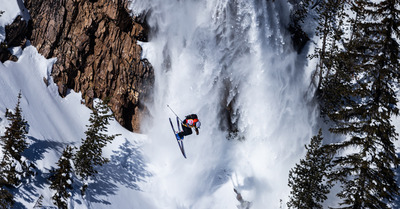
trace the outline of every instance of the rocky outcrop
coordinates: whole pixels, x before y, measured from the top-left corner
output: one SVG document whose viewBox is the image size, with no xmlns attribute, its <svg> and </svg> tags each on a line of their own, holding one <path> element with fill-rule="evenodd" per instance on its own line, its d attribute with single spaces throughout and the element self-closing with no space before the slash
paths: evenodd
<svg viewBox="0 0 400 209">
<path fill-rule="evenodd" d="M 8 49 L 12 47 L 24 46 L 26 41 L 26 35 L 28 31 L 27 23 L 24 19 L 23 21 L 21 16 L 17 16 L 17 17 L 13 22 L 12 24 L 6 26 L 5 28 L 6 36 L 4 42 L 0 43 L 0 61 L 2 62 L 6 62 L 4 61 L 9 60 L 16 61 L 18 57 L 13 56 L 9 50 Z"/>
<path fill-rule="evenodd" d="M 139 121 L 146 112 L 145 101 L 150 99 L 150 93 L 155 75 L 149 62 L 140 58 L 142 48 L 137 44 L 137 40 L 147 41 L 147 30 L 144 24 L 137 21 L 128 13 L 126 0 L 25 0 L 25 5 L 31 16 L 29 27 L 31 31 L 28 38 L 31 42 L 45 58 L 58 57 L 52 72 L 53 80 L 58 86 L 60 95 L 65 97 L 68 88 L 78 92 L 82 92 L 83 100 L 90 107 L 94 98 L 110 99 L 110 106 L 118 122 L 129 130 L 140 132 Z"/>
</svg>

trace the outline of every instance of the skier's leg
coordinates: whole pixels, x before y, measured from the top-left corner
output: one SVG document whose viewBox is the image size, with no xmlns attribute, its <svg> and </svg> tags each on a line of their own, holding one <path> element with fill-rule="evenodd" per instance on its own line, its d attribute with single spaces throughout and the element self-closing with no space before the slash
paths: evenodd
<svg viewBox="0 0 400 209">
<path fill-rule="evenodd" d="M 181 139 L 185 138 L 183 137 L 189 135 L 193 133 L 191 128 L 187 127 L 182 125 L 182 129 L 183 131 L 178 134 Z"/>
</svg>

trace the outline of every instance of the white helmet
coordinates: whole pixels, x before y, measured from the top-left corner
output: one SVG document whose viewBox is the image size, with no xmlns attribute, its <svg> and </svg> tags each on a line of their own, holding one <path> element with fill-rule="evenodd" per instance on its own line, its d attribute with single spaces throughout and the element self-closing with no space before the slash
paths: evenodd
<svg viewBox="0 0 400 209">
<path fill-rule="evenodd" d="M 196 128 L 200 128 L 201 124 L 200 121 L 197 121 L 195 124 Z"/>
</svg>

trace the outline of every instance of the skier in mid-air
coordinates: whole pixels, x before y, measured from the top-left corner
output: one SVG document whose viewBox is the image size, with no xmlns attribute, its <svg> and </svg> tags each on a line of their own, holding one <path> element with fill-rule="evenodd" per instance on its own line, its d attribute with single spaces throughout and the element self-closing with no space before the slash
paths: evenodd
<svg viewBox="0 0 400 209">
<path fill-rule="evenodd" d="M 185 159 L 186 157 L 185 151 L 184 149 L 183 140 L 184 136 L 190 135 L 194 132 L 192 132 L 192 128 L 194 128 L 196 132 L 197 135 L 199 135 L 199 129 L 201 125 L 197 115 L 195 114 L 191 114 L 186 116 L 184 120 L 181 120 L 179 117 L 172 109 L 169 105 L 166 106 L 175 114 L 178 127 L 178 131 L 175 130 L 175 129 L 172 121 L 170 117 L 169 120 L 172 130 L 174 133 L 178 143 L 181 152 Z M 182 131 L 180 130 L 180 126 L 182 127 Z"/>
<path fill-rule="evenodd" d="M 182 130 L 181 132 L 177 133 L 178 136 L 180 140 L 184 140 L 184 136 L 190 135 L 193 133 L 192 128 L 194 128 L 196 132 L 197 135 L 199 135 L 199 129 L 201 125 L 197 115 L 195 114 L 189 114 L 191 115 L 187 115 L 181 124 Z"/>
</svg>

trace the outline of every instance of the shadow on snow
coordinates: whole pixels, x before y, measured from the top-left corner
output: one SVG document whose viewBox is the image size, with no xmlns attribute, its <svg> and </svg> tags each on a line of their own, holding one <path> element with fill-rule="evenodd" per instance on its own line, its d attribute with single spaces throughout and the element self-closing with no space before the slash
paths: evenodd
<svg viewBox="0 0 400 209">
<path fill-rule="evenodd" d="M 48 172 L 43 174 L 43 171 L 34 167 L 33 168 L 35 175 L 23 179 L 21 185 L 11 191 L 15 198 L 20 198 L 27 202 L 31 203 L 35 202 L 39 198 L 40 194 L 38 190 L 40 188 L 42 189 L 49 186 L 47 179 L 48 177 Z M 27 138 L 33 142 L 31 144 L 22 154 L 26 159 L 34 165 L 37 165 L 37 162 L 44 159 L 44 154 L 50 150 L 55 150 L 61 154 L 66 144 L 58 142 L 45 140 L 40 140 L 30 136 Z M 17 209 L 24 209 L 26 208 L 21 202 L 16 202 L 13 207 Z"/>
<path fill-rule="evenodd" d="M 140 149 L 125 138 L 125 142 L 120 146 L 118 150 L 114 150 L 109 162 L 98 169 L 98 173 L 95 177 L 95 182 L 89 184 L 86 193 L 86 198 L 88 202 L 99 203 L 110 205 L 111 203 L 104 198 L 110 195 L 115 195 L 121 185 L 131 189 L 140 191 L 139 182 L 144 182 L 146 177 L 152 175 L 144 169 L 146 168 Z"/>
<path fill-rule="evenodd" d="M 150 173 L 146 171 L 146 167 L 140 150 L 138 146 L 125 139 L 125 142 L 116 150 L 114 150 L 109 162 L 98 168 L 98 173 L 94 178 L 94 182 L 89 184 L 86 193 L 86 201 L 89 203 L 99 203 L 107 205 L 111 204 L 108 200 L 107 196 L 116 195 L 118 190 L 121 185 L 133 190 L 141 191 L 138 182 L 144 182 L 146 177 L 150 176 Z M 41 194 L 39 190 L 44 189 L 50 186 L 50 182 L 47 180 L 50 174 L 50 170 L 54 168 L 55 166 L 46 171 L 34 168 L 35 175 L 23 180 L 22 185 L 11 191 L 15 198 L 22 199 L 26 202 L 35 203 Z M 40 140 L 30 136 L 28 138 L 33 142 L 23 154 L 29 161 L 36 165 L 39 161 L 44 159 L 46 153 L 51 150 L 55 150 L 60 156 L 67 144 L 64 143 L 46 140 Z M 76 176 L 74 176 L 74 191 L 72 191 L 72 199 L 79 205 L 84 203 L 74 198 L 80 196 L 80 186 L 82 186 Z M 16 202 L 13 208 L 20 209 L 27 209 L 22 202 Z"/>
</svg>

